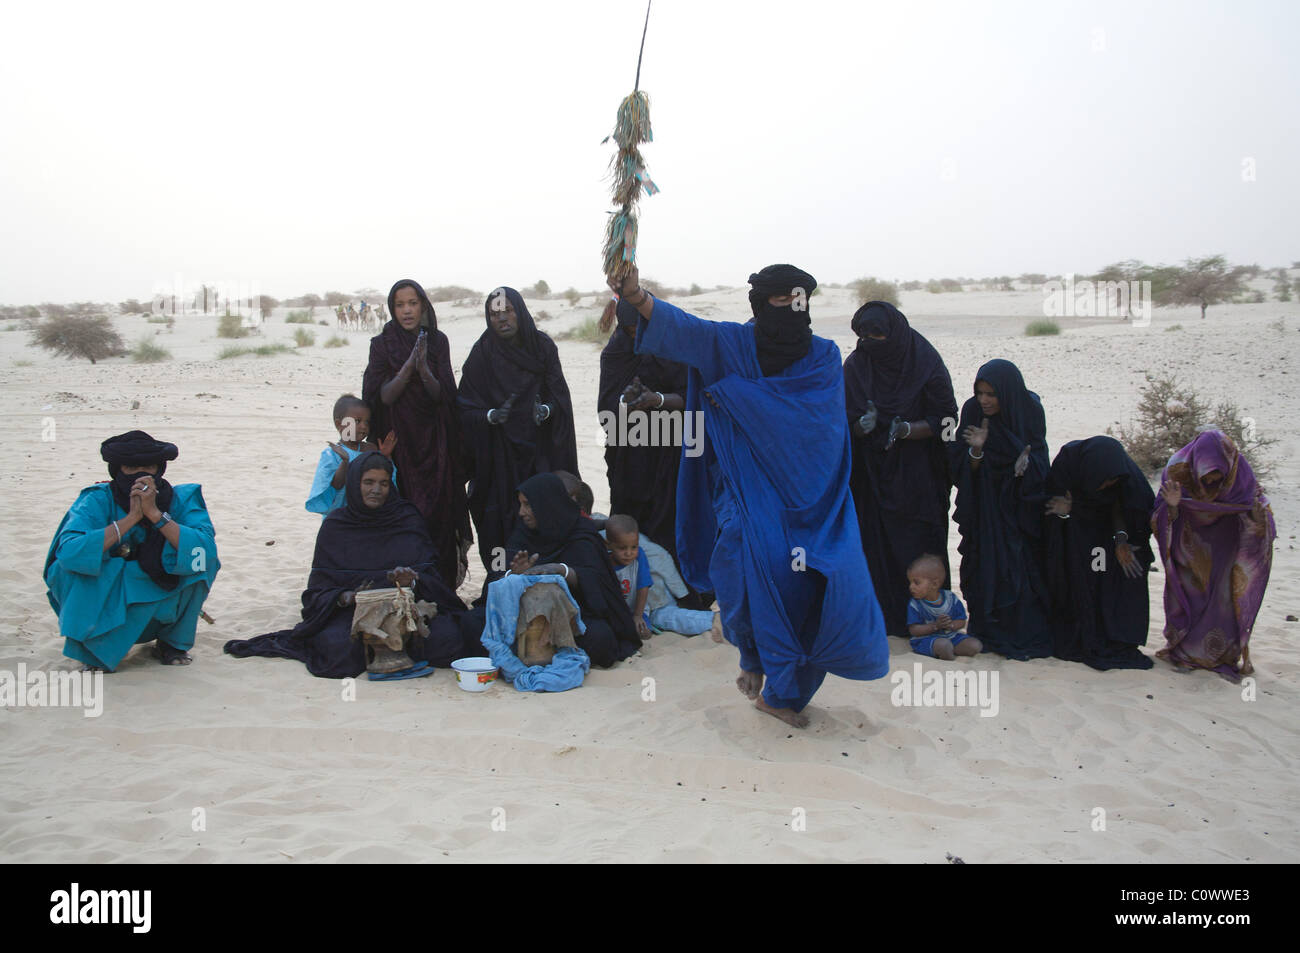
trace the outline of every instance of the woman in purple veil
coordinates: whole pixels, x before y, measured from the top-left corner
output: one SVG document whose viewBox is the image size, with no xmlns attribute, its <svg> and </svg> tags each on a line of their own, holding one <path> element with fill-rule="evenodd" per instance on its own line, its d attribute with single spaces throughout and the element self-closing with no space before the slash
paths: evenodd
<svg viewBox="0 0 1300 953">
<path fill-rule="evenodd" d="M 1248 643 L 1270 574 L 1276 529 L 1270 505 L 1260 489 L 1250 465 L 1223 431 L 1208 429 L 1174 454 L 1165 469 L 1151 522 L 1166 574 L 1164 598 L 1166 647 L 1156 653 L 1180 668 L 1207 668 L 1234 682 L 1253 671 L 1249 658 Z"/>
</svg>

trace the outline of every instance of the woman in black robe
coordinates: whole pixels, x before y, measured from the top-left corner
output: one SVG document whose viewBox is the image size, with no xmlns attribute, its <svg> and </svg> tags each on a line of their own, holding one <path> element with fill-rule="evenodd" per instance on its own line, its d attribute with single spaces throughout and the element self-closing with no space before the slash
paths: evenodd
<svg viewBox="0 0 1300 953">
<path fill-rule="evenodd" d="M 363 381 L 363 398 L 372 410 L 372 433 L 382 436 L 394 432 L 397 438 L 392 456 L 400 473 L 404 497 L 419 510 L 436 545 L 443 579 L 454 590 L 465 576 L 472 535 L 464 484 L 462 440 L 456 406 L 457 389 L 452 370 L 448 338 L 437 327 L 436 313 L 423 288 L 411 279 L 397 281 L 388 294 L 388 308 L 393 317 L 371 341 L 370 354 Z"/>
<path fill-rule="evenodd" d="M 1055 655 L 1061 659 L 1083 662 L 1100 671 L 1115 668 L 1150 669 L 1154 662 L 1137 648 L 1146 643 L 1149 620 L 1149 596 L 1146 575 L 1153 562 L 1150 521 L 1156 499 L 1145 476 L 1116 439 L 1105 435 L 1066 443 L 1052 462 L 1047 481 L 1047 579 L 1052 601 Z"/>
<path fill-rule="evenodd" d="M 493 555 L 506 545 L 517 519 L 516 487 L 537 473 L 565 470 L 579 476 L 572 404 L 555 343 L 537 327 L 518 291 L 502 286 L 491 293 L 485 303 L 486 330 L 475 344 L 464 365 L 457 402 L 466 446 L 470 512 L 477 530 L 480 559 L 489 571 L 495 570 Z"/>
<path fill-rule="evenodd" d="M 950 436 L 958 413 L 950 376 L 937 350 L 909 325 L 904 315 L 892 304 L 876 300 L 861 306 L 851 322 L 859 343 L 844 365 L 846 403 L 852 440 L 853 466 L 850 482 L 868 567 L 889 635 L 906 636 L 909 593 L 906 571 L 911 562 L 926 552 L 942 559 L 945 572 L 944 588 L 950 588 L 947 549 L 950 486 L 943 437 L 946 429 Z"/>
<path fill-rule="evenodd" d="M 464 651 L 459 617 L 466 608 L 438 573 L 437 553 L 418 508 L 401 498 L 392 482 L 382 503 L 372 507 L 363 494 L 362 479 L 368 473 L 381 470 L 391 482 L 394 464 L 381 454 L 372 452 L 353 459 L 346 474 L 346 504 L 328 513 L 319 530 L 307 588 L 302 595 L 302 621 L 296 627 L 245 640 L 227 641 L 223 651 L 237 657 L 259 656 L 295 659 L 305 663 L 313 676 L 331 678 L 356 677 L 366 670 L 367 660 L 363 641 L 350 636 L 357 589 L 391 587 L 390 572 L 403 579 L 403 569 L 415 572 L 414 596 L 438 605 L 437 615 L 428 620 L 429 636 L 413 636 L 406 652 L 415 661 L 441 667 L 478 650 Z"/>
<path fill-rule="evenodd" d="M 1038 395 L 1027 389 L 1021 372 L 1012 362 L 995 358 L 978 369 L 973 396 L 962 405 L 957 441 L 949 445 L 950 469 L 957 491 L 954 517 L 960 532 L 960 583 L 969 618 L 967 632 L 980 638 L 985 649 L 1019 661 L 1052 655 L 1052 637 L 1047 608 L 1049 600 L 1043 572 L 1043 508 L 1046 501 L 1045 484 L 1050 466 L 1044 412 Z"/>
<path fill-rule="evenodd" d="M 680 417 L 685 406 L 687 371 L 683 364 L 647 354 L 636 354 L 634 345 L 638 314 L 635 308 L 620 299 L 616 309 L 617 324 L 600 356 L 598 411 L 610 413 L 616 429 L 620 420 L 620 400 L 625 394 L 632 398 L 623 414 L 639 409 L 651 418 L 650 432 L 669 432 L 657 425 L 660 414 L 672 413 Z M 616 441 L 605 450 L 610 494 L 610 513 L 625 514 L 636 519 L 640 532 L 668 551 L 676 560 L 676 499 L 677 477 L 683 451 L 681 445 L 645 446 L 626 446 Z"/>
<path fill-rule="evenodd" d="M 560 478 L 550 472 L 534 476 L 517 487 L 520 515 L 506 550 L 513 572 L 537 571 L 545 565 L 566 576 L 571 593 L 579 605 L 586 632 L 576 640 L 595 666 L 607 667 L 634 654 L 642 645 L 628 603 L 624 598 L 605 542 L 590 519 L 581 515 L 577 503 L 568 495 Z"/>
</svg>

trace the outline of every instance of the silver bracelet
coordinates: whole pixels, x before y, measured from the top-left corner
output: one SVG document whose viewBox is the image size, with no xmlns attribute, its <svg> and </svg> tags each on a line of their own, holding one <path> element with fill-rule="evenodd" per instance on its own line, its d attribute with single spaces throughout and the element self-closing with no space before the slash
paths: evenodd
<svg viewBox="0 0 1300 953">
<path fill-rule="evenodd" d="M 567 582 L 567 577 L 569 573 L 569 568 L 566 563 L 561 562 L 560 564 L 564 570 L 564 574 L 563 574 Z"/>
<path fill-rule="evenodd" d="M 666 401 L 665 395 L 661 392 L 655 392 L 658 394 L 660 401 L 656 409 L 659 409 L 663 407 Z"/>
<path fill-rule="evenodd" d="M 973 447 L 968 447 L 968 456 L 973 460 L 982 460 L 984 455 L 983 453 L 977 456 L 973 452 Z"/>
<path fill-rule="evenodd" d="M 116 520 L 112 520 L 112 525 L 117 535 L 117 543 L 121 543 L 122 535 L 120 529 Z"/>
<path fill-rule="evenodd" d="M 903 421 L 907 427 L 907 432 L 902 439 L 910 439 L 912 431 L 910 421 Z"/>
</svg>

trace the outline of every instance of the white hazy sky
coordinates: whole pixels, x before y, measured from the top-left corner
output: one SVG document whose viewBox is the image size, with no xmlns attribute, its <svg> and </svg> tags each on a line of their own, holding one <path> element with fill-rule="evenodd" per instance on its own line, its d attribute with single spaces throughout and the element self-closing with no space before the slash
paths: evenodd
<svg viewBox="0 0 1300 953">
<path fill-rule="evenodd" d="M 633 85 L 643 1 L 235 3 L 6 3 L 0 15 L 0 303 L 147 298 L 155 286 L 202 280 L 251 284 L 276 297 L 390 285 L 398 276 L 486 290 L 500 284 L 599 287 L 611 128 L 618 103 Z M 1300 4 L 1285 0 L 875 2 L 654 0 L 641 80 L 651 99 L 655 141 L 643 150 L 661 194 L 642 202 L 640 261 L 644 272 L 667 284 L 739 285 L 761 265 L 792 260 L 826 283 L 870 275 L 899 278 L 1086 271 L 1125 257 L 1171 262 L 1209 253 L 1270 266 L 1300 260 L 1300 56 Z M 1254 161 L 1255 181 L 1242 181 L 1244 161 Z"/>
</svg>

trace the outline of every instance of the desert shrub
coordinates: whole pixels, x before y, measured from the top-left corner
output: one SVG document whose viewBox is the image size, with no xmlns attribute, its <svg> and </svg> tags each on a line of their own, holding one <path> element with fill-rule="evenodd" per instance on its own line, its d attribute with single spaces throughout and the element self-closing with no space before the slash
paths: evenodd
<svg viewBox="0 0 1300 953">
<path fill-rule="evenodd" d="M 223 349 L 218 355 L 218 359 L 228 359 L 251 354 L 262 357 L 291 352 L 290 348 L 286 344 L 278 343 L 259 346 L 255 348 L 243 346 L 229 346 Z"/>
<path fill-rule="evenodd" d="M 1165 328 L 1165 332 L 1181 331 L 1184 327 L 1180 324 L 1174 324 Z"/>
<path fill-rule="evenodd" d="M 315 342 L 315 333 L 304 328 L 297 328 L 294 332 L 294 338 L 297 347 L 311 347 Z"/>
<path fill-rule="evenodd" d="M 1173 453 L 1187 444 L 1202 430 L 1212 428 L 1221 430 L 1231 438 L 1250 463 L 1261 482 L 1273 473 L 1275 466 L 1267 457 L 1268 448 L 1277 442 L 1277 438 L 1263 438 L 1258 435 L 1253 418 L 1243 417 L 1238 406 L 1229 400 L 1214 405 L 1174 378 L 1155 378 L 1148 376 L 1141 395 L 1136 414 L 1127 427 L 1108 428 L 1107 432 L 1117 437 L 1134 460 L 1148 474 L 1158 473 L 1168 462 Z"/>
<path fill-rule="evenodd" d="M 169 328 L 174 327 L 174 317 L 166 315 L 149 315 L 146 319 L 148 324 L 165 325 Z"/>
<path fill-rule="evenodd" d="M 336 335 L 334 335 L 324 342 L 323 346 L 326 348 L 336 348 L 350 345 L 347 338 Z"/>
<path fill-rule="evenodd" d="M 164 348 L 159 345 L 149 336 L 143 336 L 136 343 L 130 354 L 135 363 L 155 363 L 171 359 L 172 355 Z"/>
<path fill-rule="evenodd" d="M 1025 329 L 1026 336 L 1048 336 L 1060 334 L 1060 328 L 1058 324 L 1052 321 L 1046 320 L 1038 320 L 1029 323 Z"/>
<path fill-rule="evenodd" d="M 119 309 L 122 314 L 138 314 L 143 313 L 149 309 L 136 299 L 127 299 L 119 304 Z"/>
<path fill-rule="evenodd" d="M 219 319 L 217 335 L 221 338 L 234 339 L 246 337 L 250 330 L 244 325 L 242 315 L 226 313 Z"/>
<path fill-rule="evenodd" d="M 609 333 L 601 331 L 599 327 L 599 316 L 595 316 L 583 320 L 573 327 L 555 336 L 557 340 L 572 340 L 595 344 L 603 345 L 609 340 Z"/>
<path fill-rule="evenodd" d="M 74 315 L 67 312 L 44 319 L 32 331 L 32 343 L 60 356 L 88 359 L 93 364 L 101 359 L 124 355 L 126 351 L 122 338 L 106 315 Z"/>
<path fill-rule="evenodd" d="M 574 288 L 571 287 L 563 292 L 563 296 L 567 301 L 571 307 L 577 305 L 581 299 L 581 294 Z"/>
<path fill-rule="evenodd" d="M 533 317 L 536 323 L 541 323 L 550 320 L 552 316 L 545 310 L 538 311 Z"/>
<path fill-rule="evenodd" d="M 897 306 L 899 302 L 899 288 L 895 283 L 871 277 L 863 277 L 851 283 L 851 287 L 857 296 L 861 305 L 869 301 L 884 301 Z"/>
<path fill-rule="evenodd" d="M 426 288 L 425 291 L 431 303 L 449 302 L 464 299 L 476 299 L 486 297 L 471 289 L 455 285 L 450 286 L 441 286 Z"/>
<path fill-rule="evenodd" d="M 313 323 L 313 319 L 307 310 L 293 310 L 287 315 L 284 320 L 286 324 L 309 324 Z"/>
<path fill-rule="evenodd" d="M 324 298 L 324 304 L 330 307 L 335 307 L 348 304 L 353 298 L 349 295 L 335 291 L 328 291 Z"/>
<path fill-rule="evenodd" d="M 925 287 L 924 283 L 918 280 L 905 281 L 899 286 L 902 291 L 917 291 L 921 290 Z"/>
<path fill-rule="evenodd" d="M 692 297 L 705 293 L 701 286 L 696 283 L 693 283 L 688 290 L 687 295 Z"/>
<path fill-rule="evenodd" d="M 29 360 L 25 359 L 18 359 L 13 362 L 14 367 L 28 367 L 33 366 L 33 362 Z"/>
<path fill-rule="evenodd" d="M 550 288 L 547 282 L 539 279 L 531 289 L 526 289 L 525 293 L 530 297 L 545 298 L 551 294 Z"/>
</svg>

